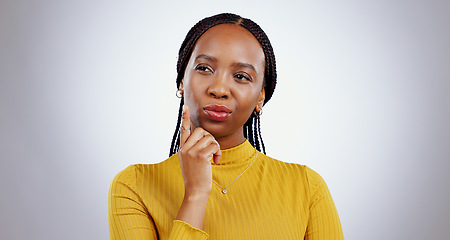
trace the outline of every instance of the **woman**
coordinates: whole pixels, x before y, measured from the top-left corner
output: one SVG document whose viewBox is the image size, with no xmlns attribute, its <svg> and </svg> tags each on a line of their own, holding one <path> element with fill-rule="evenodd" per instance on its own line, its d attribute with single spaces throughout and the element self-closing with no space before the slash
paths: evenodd
<svg viewBox="0 0 450 240">
<path fill-rule="evenodd" d="M 158 164 L 133 165 L 120 172 L 112 182 L 109 197 L 109 222 L 111 239 L 322 239 L 343 239 L 339 218 L 330 194 L 322 178 L 306 166 L 281 162 L 266 156 L 260 132 L 259 119 L 264 104 L 271 98 L 276 82 L 276 71 L 274 54 L 268 38 L 256 23 L 233 14 L 219 14 L 202 20 L 190 30 L 180 49 L 178 61 L 177 94 L 181 99 L 178 122 L 172 143 L 170 157 Z"/>
</svg>

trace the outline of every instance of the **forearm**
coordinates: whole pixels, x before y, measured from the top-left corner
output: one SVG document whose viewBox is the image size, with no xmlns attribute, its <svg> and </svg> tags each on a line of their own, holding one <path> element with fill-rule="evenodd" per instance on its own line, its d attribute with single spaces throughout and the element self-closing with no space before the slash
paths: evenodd
<svg viewBox="0 0 450 240">
<path fill-rule="evenodd" d="M 185 194 L 183 201 L 181 205 L 176 219 L 183 221 L 189 224 L 195 228 L 202 229 L 203 227 L 206 207 L 209 196 L 209 193 L 196 193 L 194 194 Z"/>
</svg>

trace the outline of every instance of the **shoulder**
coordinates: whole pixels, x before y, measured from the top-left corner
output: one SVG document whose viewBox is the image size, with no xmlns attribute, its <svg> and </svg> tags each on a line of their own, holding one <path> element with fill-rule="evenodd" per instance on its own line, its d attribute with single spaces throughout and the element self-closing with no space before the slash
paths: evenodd
<svg viewBox="0 0 450 240">
<path fill-rule="evenodd" d="M 278 160 L 261 153 L 263 160 L 262 158 L 262 163 L 268 168 L 272 171 L 275 171 L 281 174 L 291 176 L 293 175 L 298 177 L 299 176 L 306 177 L 308 173 L 310 169 L 306 166 L 301 164 L 295 163 L 291 163 Z"/>
<path fill-rule="evenodd" d="M 305 166 L 305 171 L 306 177 L 310 191 L 314 193 L 315 192 L 328 192 L 328 189 L 326 184 L 322 177 L 315 171 L 310 168 Z"/>
<path fill-rule="evenodd" d="M 155 164 L 137 164 L 131 165 L 119 172 L 113 179 L 112 184 L 122 183 L 128 185 L 135 184 L 138 179 L 153 177 L 156 175 L 166 174 L 170 173 L 172 174 L 178 170 L 179 172 L 179 165 L 178 156 L 179 155 L 175 154 L 167 159 L 159 163 Z"/>
<path fill-rule="evenodd" d="M 317 172 L 308 167 L 308 166 L 296 163 L 291 163 L 278 160 L 270 157 L 266 155 L 262 154 L 264 158 L 263 161 L 266 166 L 267 166 L 268 170 L 278 175 L 285 180 L 290 179 L 297 184 L 301 183 L 300 182 L 312 191 L 316 190 L 320 187 L 326 187 L 325 181 L 323 179 Z"/>
<path fill-rule="evenodd" d="M 172 172 L 179 168 L 179 163 L 178 154 L 174 154 L 167 159 L 159 163 L 153 164 L 136 164 L 131 166 L 134 166 L 136 170 L 136 174 L 139 176 L 159 173 Z"/>
<path fill-rule="evenodd" d="M 131 165 L 129 166 L 118 173 L 114 178 L 111 184 L 111 186 L 113 186 L 119 184 L 131 185 L 135 182 L 136 178 L 136 174 L 135 165 Z"/>
</svg>

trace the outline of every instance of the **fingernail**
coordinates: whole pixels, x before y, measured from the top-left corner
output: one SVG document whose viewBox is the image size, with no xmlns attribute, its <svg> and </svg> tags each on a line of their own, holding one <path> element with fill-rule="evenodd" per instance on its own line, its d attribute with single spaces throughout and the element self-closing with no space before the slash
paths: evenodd
<svg viewBox="0 0 450 240">
<path fill-rule="evenodd" d="M 182 109 L 182 113 L 185 113 L 186 109 L 186 105 L 183 105 Z"/>
</svg>

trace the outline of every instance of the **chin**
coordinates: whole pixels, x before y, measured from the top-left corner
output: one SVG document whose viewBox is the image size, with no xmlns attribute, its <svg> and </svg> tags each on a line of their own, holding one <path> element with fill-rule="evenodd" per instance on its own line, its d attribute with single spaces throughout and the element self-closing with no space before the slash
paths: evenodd
<svg viewBox="0 0 450 240">
<path fill-rule="evenodd" d="M 229 135 L 230 133 L 230 129 L 228 125 L 223 122 L 209 122 L 208 120 L 208 122 L 200 124 L 200 128 L 201 127 L 205 130 L 210 133 L 216 138 L 218 138 Z"/>
</svg>

